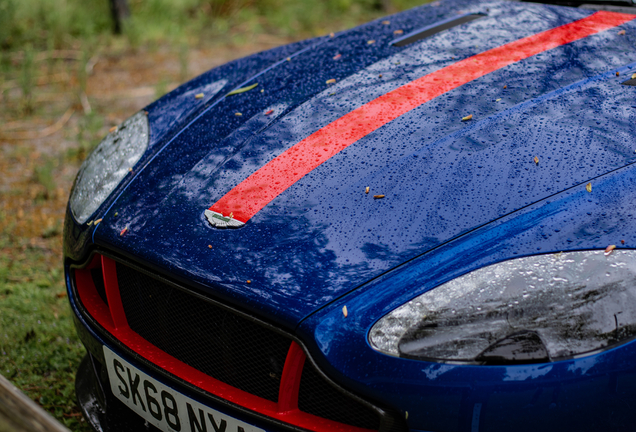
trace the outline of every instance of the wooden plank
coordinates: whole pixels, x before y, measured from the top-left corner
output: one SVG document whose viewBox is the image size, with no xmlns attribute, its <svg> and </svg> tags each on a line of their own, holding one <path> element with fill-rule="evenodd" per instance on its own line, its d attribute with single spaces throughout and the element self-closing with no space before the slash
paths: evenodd
<svg viewBox="0 0 636 432">
<path fill-rule="evenodd" d="M 53 418 L 53 417 L 25 395 L 0 374 L 0 432 L 70 432 L 69 430 Z"/>
</svg>

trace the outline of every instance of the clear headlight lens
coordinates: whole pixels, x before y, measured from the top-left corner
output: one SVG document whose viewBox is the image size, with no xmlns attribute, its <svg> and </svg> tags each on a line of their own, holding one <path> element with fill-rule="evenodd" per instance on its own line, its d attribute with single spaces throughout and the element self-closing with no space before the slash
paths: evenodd
<svg viewBox="0 0 636 432">
<path fill-rule="evenodd" d="M 577 356 L 618 344 L 636 336 L 636 250 L 614 250 L 608 257 L 601 251 L 586 251 L 534 256 L 510 260 L 477 270 L 446 283 L 423 294 L 386 315 L 373 326 L 369 335 L 370 344 L 377 350 L 390 355 L 425 360 L 497 364 L 545 362 Z"/>
<path fill-rule="evenodd" d="M 147 115 L 142 111 L 127 119 L 116 131 L 109 133 L 83 163 L 79 171 L 70 200 L 70 207 L 75 218 L 80 223 L 84 223 L 98 208 L 113 191 L 129 171 L 139 160 L 146 150 L 149 142 L 149 129 Z"/>
</svg>

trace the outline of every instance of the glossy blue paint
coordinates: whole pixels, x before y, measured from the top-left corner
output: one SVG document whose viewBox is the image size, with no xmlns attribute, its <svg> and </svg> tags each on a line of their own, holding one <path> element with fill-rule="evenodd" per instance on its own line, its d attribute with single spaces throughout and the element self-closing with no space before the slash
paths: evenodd
<svg viewBox="0 0 636 432">
<path fill-rule="evenodd" d="M 591 11 L 512 3 L 466 3 L 463 13 L 487 12 L 488 16 L 402 48 L 388 46 L 393 37 L 393 27 L 376 22 L 322 42 L 259 76 L 257 89 L 223 99 L 203 113 L 147 163 L 112 205 L 95 233 L 95 242 L 164 269 L 177 277 L 200 283 L 216 295 L 291 329 L 311 312 L 400 264 L 480 226 L 551 195 L 636 160 L 631 139 L 634 129 L 632 101 L 635 89 L 622 86 L 615 72 L 631 70 L 631 31 L 622 36 L 611 30 L 530 58 L 465 85 L 411 111 L 349 147 L 296 183 L 239 230 L 215 230 L 204 220 L 203 211 L 266 162 L 315 131 L 357 107 L 409 81 L 471 55 L 588 16 Z M 408 14 L 412 27 L 422 27 L 432 7 Z M 456 13 L 448 9 L 434 19 L 444 19 Z M 465 114 L 474 114 L 471 124 L 459 121 Z M 373 194 L 387 195 L 381 202 L 370 199 Z M 335 86 L 324 84 L 329 77 L 339 80 Z M 535 155 L 542 160 L 537 167 L 532 160 Z M 370 185 L 371 195 L 362 193 Z"/>
<path fill-rule="evenodd" d="M 320 43 L 320 39 L 310 39 L 269 50 L 233 61 L 213 69 L 187 82 L 145 108 L 149 117 L 150 130 L 149 147 L 131 174 L 126 177 L 95 214 L 103 214 L 111 207 L 116 197 L 136 178 L 139 171 L 148 164 L 171 143 L 176 135 L 210 108 L 220 102 L 227 93 L 234 89 L 240 88 L 247 82 L 262 73 L 280 64 L 280 58 L 290 58 Z M 67 207 L 64 231 L 64 256 L 74 261 L 82 261 L 88 252 L 93 238 L 94 228 L 77 224 Z M 193 97 L 200 93 L 206 95 L 202 100 Z M 224 87 L 219 88 L 222 83 L 226 83 Z"/>
<path fill-rule="evenodd" d="M 309 349 L 322 368 L 335 379 L 379 402 L 409 412 L 409 427 L 424 430 L 473 430 L 473 416 L 476 404 L 481 404 L 478 430 L 508 431 L 513 430 L 596 430 L 609 425 L 616 430 L 630 430 L 636 419 L 636 412 L 631 408 L 636 400 L 636 369 L 632 360 L 636 354 L 636 341 L 603 352 L 576 359 L 544 364 L 508 366 L 474 366 L 434 363 L 395 358 L 373 351 L 365 337 L 375 322 L 390 311 L 422 293 L 458 276 L 496 262 L 534 254 L 587 249 L 602 249 L 609 244 L 619 244 L 622 238 L 627 248 L 636 246 L 636 205 L 631 194 L 625 192 L 636 188 L 636 166 L 628 166 L 593 180 L 593 193 L 588 193 L 582 185 L 536 203 L 446 244 L 373 281 L 314 315 L 300 325 L 299 332 L 304 340 L 316 342 Z M 349 316 L 344 319 L 341 309 L 346 304 Z"/>
<path fill-rule="evenodd" d="M 104 219 L 94 232 L 76 224 L 68 213 L 65 228 L 65 257 L 80 262 L 95 243 L 180 279 L 196 283 L 213 295 L 298 333 L 321 368 L 334 380 L 369 399 L 404 413 L 412 430 L 599 430 L 631 430 L 636 421 L 636 368 L 631 360 L 636 354 L 634 342 L 591 356 L 548 364 L 513 366 L 472 366 L 422 362 L 389 357 L 370 349 L 366 334 L 378 319 L 404 302 L 455 277 L 496 262 L 539 253 L 605 248 L 608 244 L 636 248 L 636 143 L 636 88 L 619 85 L 636 69 L 632 52 L 636 41 L 636 22 L 625 24 L 626 35 L 610 30 L 530 58 L 465 85 L 415 109 L 349 147 L 299 181 L 238 230 L 216 230 L 208 225 L 202 212 L 251 173 L 294 144 L 353 109 L 405 83 L 477 53 L 585 17 L 591 11 L 520 3 L 443 1 L 389 18 L 389 26 L 377 21 L 343 33 L 265 52 L 209 71 L 148 107 L 152 139 L 148 153 L 95 216 Z M 406 33 L 464 13 L 487 13 L 485 17 L 399 49 L 389 45 L 397 28 Z M 260 85 L 249 93 L 223 98 L 227 91 L 256 81 Z M 372 194 L 385 194 L 385 200 L 372 200 Z M 202 101 L 192 97 L 201 91 L 207 95 Z M 349 314 L 345 320 L 340 309 L 346 304 Z M 471 113 L 473 122 L 459 121 Z M 324 84 L 330 78 L 338 79 L 335 85 Z"/>
<path fill-rule="evenodd" d="M 130 182 L 162 152 L 167 153 L 173 171 L 160 174 L 181 176 L 208 151 L 209 147 L 228 135 L 248 118 L 246 106 L 255 112 L 280 101 L 290 101 L 297 105 L 324 87 L 322 78 L 332 76 L 330 72 L 336 64 L 341 75 L 346 76 L 396 51 L 388 47 L 389 35 L 395 28 L 412 29 L 435 22 L 454 13 L 454 5 L 440 5 L 432 11 L 425 13 L 404 13 L 391 17 L 392 24 L 386 27 L 379 20 L 358 28 L 337 34 L 335 38 L 323 37 L 295 43 L 263 52 L 231 62 L 211 70 L 181 86 L 147 107 L 151 131 L 149 150 L 138 163 L 133 173 L 125 178 L 111 196 L 95 214 L 102 215 L 112 208 L 113 202 L 129 186 Z M 240 88 L 250 83 L 252 79 L 258 80 L 262 91 L 267 83 L 268 91 L 255 98 L 232 97 L 231 102 L 242 102 L 233 108 L 243 113 L 242 117 L 217 118 L 208 141 L 200 148 L 195 147 L 198 141 L 182 147 L 174 143 L 175 137 L 183 132 L 183 128 L 225 100 L 223 96 L 233 89 Z M 67 217 L 67 240 L 65 246 L 65 255 L 74 260 L 82 260 L 89 245 L 85 231 L 88 227 L 79 225 Z M 333 64 L 319 53 L 310 58 L 318 62 L 292 62 L 298 55 L 322 45 L 326 41 L 333 42 L 327 47 L 321 47 L 326 54 L 342 53 L 342 61 Z M 195 95 L 205 91 L 206 87 L 227 80 L 226 86 L 212 97 L 207 96 L 202 100 L 189 100 L 184 94 Z M 374 50 L 363 50 L 367 40 L 364 36 L 372 33 L 379 37 Z M 147 204 L 160 199 L 145 193 L 143 197 Z M 386 34 L 378 35 L 379 28 Z M 264 76 L 273 69 L 274 73 Z"/>
</svg>

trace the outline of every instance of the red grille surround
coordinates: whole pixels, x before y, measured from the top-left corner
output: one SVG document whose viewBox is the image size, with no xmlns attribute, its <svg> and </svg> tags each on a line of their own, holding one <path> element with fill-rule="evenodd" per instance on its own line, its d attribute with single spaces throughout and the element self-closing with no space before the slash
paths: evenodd
<svg viewBox="0 0 636 432">
<path fill-rule="evenodd" d="M 191 384 L 209 393 L 247 409 L 294 426 L 317 432 L 333 431 L 338 432 L 371 432 L 371 430 L 344 424 L 303 412 L 298 407 L 298 401 L 301 378 L 306 356 L 301 347 L 295 342 L 291 342 L 282 373 L 277 403 L 254 395 L 224 383 L 188 365 L 159 349 L 132 330 L 128 324 L 120 294 L 115 261 L 105 256 L 96 254 L 88 266 L 75 270 L 75 278 L 78 294 L 82 304 L 89 314 L 107 331 L 124 345 L 148 361 Z M 100 296 L 92 278 L 91 270 L 101 267 L 108 305 Z"/>
</svg>

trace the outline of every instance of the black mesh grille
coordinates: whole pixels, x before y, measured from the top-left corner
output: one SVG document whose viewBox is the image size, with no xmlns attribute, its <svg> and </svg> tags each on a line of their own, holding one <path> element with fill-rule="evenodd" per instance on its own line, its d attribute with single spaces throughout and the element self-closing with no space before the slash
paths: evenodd
<svg viewBox="0 0 636 432">
<path fill-rule="evenodd" d="M 103 277 L 103 273 L 101 267 L 90 269 L 91 276 L 97 292 L 101 299 L 108 305 L 108 301 L 107 299 Z"/>
<path fill-rule="evenodd" d="M 380 425 L 379 415 L 373 410 L 340 392 L 326 381 L 308 360 L 306 361 L 302 373 L 299 396 L 299 407 L 301 411 L 342 423 L 368 429 L 378 430 Z"/>
<path fill-rule="evenodd" d="M 121 264 L 117 264 L 117 275 L 122 300 L 128 322 L 132 330 L 163 351 L 208 375 L 237 388 L 271 401 L 277 402 L 281 375 L 291 340 L 284 336 L 245 318 L 166 284 Z"/>
</svg>

